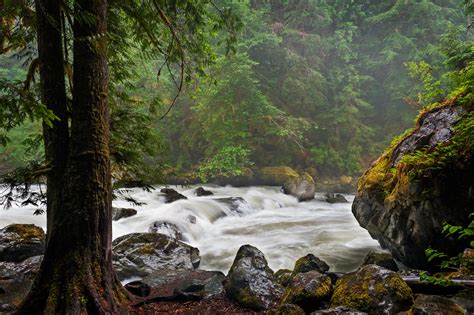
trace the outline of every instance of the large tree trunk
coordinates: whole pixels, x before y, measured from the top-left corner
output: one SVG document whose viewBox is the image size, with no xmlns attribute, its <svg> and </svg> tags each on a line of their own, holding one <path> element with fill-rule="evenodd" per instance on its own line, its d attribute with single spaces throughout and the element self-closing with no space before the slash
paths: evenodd
<svg viewBox="0 0 474 315">
<path fill-rule="evenodd" d="M 48 211 L 53 212 L 48 217 L 48 242 L 43 262 L 31 291 L 19 309 L 18 314 L 114 314 L 125 313 L 126 293 L 113 272 L 111 245 L 111 186 L 109 144 L 109 118 L 107 98 L 108 83 L 106 53 L 106 0 L 77 0 L 75 4 L 74 45 L 73 107 L 68 161 L 62 189 L 57 191 L 49 192 L 53 196 L 64 194 L 61 205 L 48 204 Z M 52 4 L 55 0 L 37 0 L 40 5 Z M 48 191 L 58 186 L 48 186 Z M 50 141 L 58 140 L 53 137 Z M 62 63 L 62 59 L 55 61 Z"/>
</svg>

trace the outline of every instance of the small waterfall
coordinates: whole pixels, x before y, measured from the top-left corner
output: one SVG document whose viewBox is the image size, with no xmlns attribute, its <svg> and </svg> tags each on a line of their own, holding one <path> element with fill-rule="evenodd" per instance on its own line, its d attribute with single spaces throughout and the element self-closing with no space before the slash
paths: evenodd
<svg viewBox="0 0 474 315">
<path fill-rule="evenodd" d="M 132 189 L 130 193 L 135 199 L 146 204 L 134 208 L 139 212 L 134 216 L 113 221 L 113 238 L 136 232 L 148 232 L 150 227 L 156 222 L 167 222 L 179 229 L 188 243 L 199 248 L 202 256 L 201 269 L 228 271 L 239 247 L 244 244 L 251 244 L 263 251 L 271 267 L 276 270 L 280 268 L 292 269 L 296 259 L 311 252 L 327 262 L 333 271 L 348 271 L 356 269 L 370 249 L 379 249 L 378 243 L 370 238 L 369 234 L 358 225 L 351 212 L 351 203 L 339 204 L 326 203 L 322 194 L 317 194 L 315 200 L 299 203 L 294 197 L 282 194 L 278 187 L 220 187 L 206 186 L 205 190 L 211 190 L 215 195 L 198 197 L 194 193 L 196 187 L 182 189 L 172 187 L 189 199 L 166 204 L 164 196 L 159 192 L 161 187 L 151 192 L 146 192 L 140 189 Z M 32 223 L 46 228 L 45 215 L 34 216 L 32 207 L 14 208 L 0 212 L 0 227 L 13 223 Z M 130 207 L 129 203 L 118 200 L 113 202 L 115 207 Z M 354 196 L 345 196 L 351 202 Z M 167 232 L 165 228 L 159 231 Z"/>
</svg>

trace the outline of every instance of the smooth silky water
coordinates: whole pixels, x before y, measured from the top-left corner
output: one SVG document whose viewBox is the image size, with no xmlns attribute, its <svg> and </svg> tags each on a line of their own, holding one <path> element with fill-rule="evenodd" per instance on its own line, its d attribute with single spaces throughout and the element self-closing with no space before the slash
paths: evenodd
<svg viewBox="0 0 474 315">
<path fill-rule="evenodd" d="M 361 228 L 351 213 L 352 195 L 345 195 L 349 203 L 328 204 L 324 200 L 323 193 L 317 194 L 315 200 L 307 202 L 299 202 L 293 197 L 281 193 L 278 187 L 245 187 L 241 188 L 204 186 L 204 188 L 214 192 L 214 196 L 198 197 L 194 194 L 195 187 L 182 188 L 170 186 L 189 198 L 186 200 L 179 200 L 169 204 L 164 204 L 164 197 L 159 191 L 160 187 L 150 193 L 139 189 L 132 189 L 130 194 L 138 201 L 146 203 L 142 206 L 131 206 L 128 202 L 119 200 L 113 202 L 115 207 L 133 207 L 138 211 L 137 215 L 113 222 L 113 238 L 136 232 L 147 232 L 154 221 L 166 221 L 177 225 L 190 245 L 199 248 L 202 257 L 200 269 L 228 271 L 239 247 L 245 244 L 250 244 L 260 249 L 265 255 L 270 266 L 274 271 L 283 268 L 292 269 L 297 258 L 312 253 L 328 263 L 332 271 L 345 272 L 357 269 L 367 252 L 372 249 L 381 250 L 377 242 L 373 240 L 365 229 Z M 31 223 L 46 228 L 46 215 L 33 216 L 34 207 L 26 207 L 16 207 L 0 211 L 0 228 L 13 223 Z M 237 209 L 215 198 L 240 197 L 246 201 L 237 201 Z M 191 223 L 190 214 L 196 218 L 195 223 Z"/>
</svg>

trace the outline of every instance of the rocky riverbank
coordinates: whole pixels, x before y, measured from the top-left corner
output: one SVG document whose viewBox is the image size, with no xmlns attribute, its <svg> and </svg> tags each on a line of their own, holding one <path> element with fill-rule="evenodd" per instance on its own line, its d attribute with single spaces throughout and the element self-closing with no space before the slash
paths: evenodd
<svg viewBox="0 0 474 315">
<path fill-rule="evenodd" d="M 166 235 L 151 232 L 126 235 L 115 240 L 113 246 L 115 268 L 121 280 L 129 282 L 125 286 L 135 297 L 130 306 L 131 314 L 152 314 L 158 312 L 172 312 L 176 314 L 191 314 L 195 313 L 212 314 L 220 313 L 235 314 L 265 313 L 270 314 L 344 314 L 350 312 L 360 314 L 395 314 L 403 311 L 409 314 L 464 314 L 474 312 L 474 297 L 472 288 L 458 286 L 456 290 L 437 292 L 435 296 L 428 288 L 431 284 L 420 285 L 419 281 L 403 281 L 408 278 L 406 272 L 396 272 L 397 266 L 388 254 L 370 253 L 360 268 L 354 272 L 345 274 L 331 272 L 328 265 L 312 253 L 296 260 L 293 270 L 281 270 L 274 272 L 269 266 L 263 253 L 254 246 L 245 245 L 240 248 L 227 275 L 218 271 L 199 270 L 199 250 Z M 0 230 L 0 310 L 4 313 L 11 313 L 25 295 L 39 267 L 44 246 L 44 234 L 41 229 L 32 225 L 12 225 Z M 25 252 L 25 248 L 35 249 Z M 126 279 L 137 278 L 133 282 Z"/>
</svg>

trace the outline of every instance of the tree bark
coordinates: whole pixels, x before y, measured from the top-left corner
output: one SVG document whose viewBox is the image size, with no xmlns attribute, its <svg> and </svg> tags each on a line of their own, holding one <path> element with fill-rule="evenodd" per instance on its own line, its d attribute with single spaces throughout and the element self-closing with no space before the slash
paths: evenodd
<svg viewBox="0 0 474 315">
<path fill-rule="evenodd" d="M 42 265 L 30 292 L 20 307 L 17 314 L 117 314 L 126 313 L 127 294 L 116 277 L 112 265 L 111 236 L 111 187 L 109 141 L 109 115 L 107 94 L 108 88 L 106 49 L 106 0 L 75 0 L 74 42 L 73 53 L 74 54 L 73 101 L 68 155 L 60 187 L 55 183 L 48 185 L 48 197 L 52 196 L 53 200 L 48 203 L 48 216 L 47 245 Z M 46 54 L 40 55 L 41 62 L 46 63 L 57 57 L 53 62 L 63 64 L 60 29 L 56 28 L 60 35 L 54 34 L 56 44 L 51 46 L 51 55 Z M 38 9 L 44 8 L 47 21 L 59 21 L 58 0 L 37 0 Z M 47 134 L 51 157 L 55 161 L 64 157 L 64 152 L 58 149 L 63 143 L 58 131 Z M 50 33 L 46 33 L 45 25 L 38 22 L 39 32 L 49 40 Z M 45 89 L 46 85 L 41 85 L 46 99 L 53 96 L 52 90 Z M 49 72 L 40 74 L 46 77 L 45 81 L 58 82 L 52 80 Z M 60 79 L 64 91 L 64 72 Z M 60 204 L 54 200 L 61 200 Z"/>
</svg>

